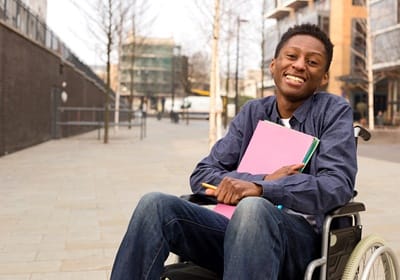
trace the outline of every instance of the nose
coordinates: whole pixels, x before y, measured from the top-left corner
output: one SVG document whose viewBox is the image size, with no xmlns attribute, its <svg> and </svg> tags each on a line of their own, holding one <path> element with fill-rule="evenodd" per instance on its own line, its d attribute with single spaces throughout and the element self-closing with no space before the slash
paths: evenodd
<svg viewBox="0 0 400 280">
<path fill-rule="evenodd" d="M 292 67 L 295 69 L 299 71 L 301 71 L 305 70 L 305 67 L 306 63 L 304 58 L 300 57 L 299 58 L 294 61 L 293 60 Z"/>
</svg>

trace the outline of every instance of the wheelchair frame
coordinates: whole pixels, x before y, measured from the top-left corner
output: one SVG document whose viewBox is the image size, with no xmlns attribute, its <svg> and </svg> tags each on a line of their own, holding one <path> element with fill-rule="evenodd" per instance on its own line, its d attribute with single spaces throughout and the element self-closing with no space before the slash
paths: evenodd
<svg viewBox="0 0 400 280">
<path fill-rule="evenodd" d="M 371 270 L 378 261 L 382 261 L 384 272 L 384 278 L 377 278 L 390 280 L 399 279 L 400 274 L 399 265 L 395 253 L 386 243 L 382 238 L 376 235 L 369 235 L 361 239 L 361 233 L 362 227 L 359 212 L 365 211 L 365 207 L 363 203 L 357 202 L 349 202 L 348 204 L 331 212 L 325 219 L 323 227 L 321 253 L 321 258 L 314 260 L 308 265 L 304 278 L 306 280 L 312 279 L 315 269 L 320 266 L 320 280 L 325 280 L 376 279 L 374 278 L 369 278 Z M 340 237 L 346 241 L 338 244 L 337 243 L 338 239 L 336 235 L 337 231 L 331 229 L 332 221 L 336 218 L 351 217 L 354 225 L 340 229 L 345 234 Z M 339 246 L 339 249 L 331 250 L 334 246 Z M 330 250 L 337 254 L 330 254 Z M 367 255 L 371 249 L 370 255 Z"/>
<path fill-rule="evenodd" d="M 365 207 L 363 203 L 357 202 L 350 202 L 347 204 L 329 213 L 325 218 L 323 226 L 321 250 L 321 258 L 314 260 L 308 265 L 304 278 L 306 280 L 312 279 L 314 272 L 317 267 L 320 267 L 320 280 L 328 279 L 326 280 L 341 279 L 341 275 L 340 271 L 343 271 L 352 250 L 361 239 L 361 235 L 362 227 L 359 212 L 365 211 Z M 345 232 L 341 238 L 345 237 L 350 241 L 344 244 L 338 244 L 338 238 L 335 232 L 332 231 L 331 227 L 333 220 L 342 217 L 352 217 L 352 226 L 339 229 Z M 339 246 L 340 248 L 333 250 L 329 250 L 334 247 Z M 329 253 L 333 251 L 334 252 L 333 256 Z M 332 261 L 334 262 L 332 268 Z"/>
<path fill-rule="evenodd" d="M 375 263 L 381 260 L 384 267 L 384 279 L 390 280 L 399 279 L 400 275 L 399 265 L 395 254 L 392 249 L 388 247 L 383 239 L 375 235 L 370 235 L 361 239 L 362 228 L 360 216 L 360 212 L 365 211 L 365 205 L 360 202 L 353 201 L 329 213 L 325 218 L 323 226 L 321 252 L 321 258 L 314 260 L 308 265 L 304 278 L 306 280 L 312 279 L 313 274 L 317 267 L 320 267 L 320 280 L 348 280 L 361 279 L 365 280 L 369 279 L 370 273 Z M 351 221 L 351 225 L 340 230 L 345 232 L 341 238 L 346 238 L 346 242 L 337 245 L 337 233 L 339 232 L 331 227 L 333 220 L 342 217 L 348 217 Z M 371 134 L 364 128 L 358 125 L 354 127 L 354 135 L 357 143 L 359 136 L 365 141 L 370 140 Z M 367 256 L 370 249 L 371 256 Z M 334 249 L 335 246 L 340 248 Z M 331 253 L 333 251 L 336 255 Z"/>
</svg>

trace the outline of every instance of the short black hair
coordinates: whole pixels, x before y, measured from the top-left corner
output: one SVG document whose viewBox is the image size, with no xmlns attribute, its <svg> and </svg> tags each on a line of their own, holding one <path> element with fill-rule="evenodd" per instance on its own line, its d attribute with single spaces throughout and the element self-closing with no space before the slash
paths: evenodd
<svg viewBox="0 0 400 280">
<path fill-rule="evenodd" d="M 324 45 L 327 57 L 327 64 L 325 70 L 327 71 L 329 70 L 333 55 L 333 45 L 327 34 L 320 29 L 317 25 L 308 23 L 304 23 L 306 24 L 296 25 L 289 28 L 282 36 L 275 50 L 274 58 L 277 58 L 281 49 L 288 40 L 294 36 L 299 35 L 309 35 L 321 41 Z"/>
</svg>

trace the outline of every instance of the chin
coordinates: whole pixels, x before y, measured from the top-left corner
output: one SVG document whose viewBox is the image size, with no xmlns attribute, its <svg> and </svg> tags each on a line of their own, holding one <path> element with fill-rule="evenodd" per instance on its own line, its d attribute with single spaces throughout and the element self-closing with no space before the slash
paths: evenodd
<svg viewBox="0 0 400 280">
<path fill-rule="evenodd" d="M 303 101 L 309 98 L 312 95 L 296 94 L 288 94 L 284 96 L 287 98 L 286 99 L 292 102 L 296 102 L 295 103 Z"/>
</svg>

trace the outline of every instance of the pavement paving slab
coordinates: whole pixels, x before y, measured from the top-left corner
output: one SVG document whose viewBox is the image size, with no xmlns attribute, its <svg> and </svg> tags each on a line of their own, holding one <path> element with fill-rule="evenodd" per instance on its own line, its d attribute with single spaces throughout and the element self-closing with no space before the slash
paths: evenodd
<svg viewBox="0 0 400 280">
<path fill-rule="evenodd" d="M 189 176 L 198 161 L 208 153 L 208 121 L 196 121 L 173 123 L 167 119 L 157 120 L 148 118 L 146 137 L 141 141 L 138 128 L 127 128 L 111 129 L 108 145 L 97 138 L 97 130 L 73 137 L 50 141 L 0 158 L 0 280 L 18 280 L 109 279 L 112 262 L 133 210 L 142 195 L 151 191 L 161 191 L 178 195 L 189 193 Z M 359 194 L 357 198 L 367 204 L 367 211 L 363 213 L 364 235 L 374 233 L 381 235 L 400 257 L 400 237 L 399 204 L 400 162 L 384 160 L 371 156 L 368 152 L 368 145 L 361 144 L 363 152 L 359 157 L 359 172 L 357 183 Z"/>
</svg>

